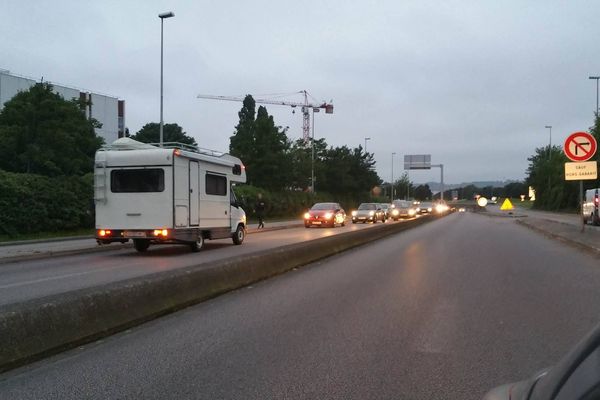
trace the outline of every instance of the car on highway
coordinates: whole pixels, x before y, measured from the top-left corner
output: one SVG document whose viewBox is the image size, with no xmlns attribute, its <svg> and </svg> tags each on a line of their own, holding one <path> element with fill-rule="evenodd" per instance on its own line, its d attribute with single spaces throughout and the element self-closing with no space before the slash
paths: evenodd
<svg viewBox="0 0 600 400">
<path fill-rule="evenodd" d="M 361 203 L 356 211 L 352 211 L 352 223 L 363 222 L 361 223 L 371 222 L 375 223 L 378 221 L 386 222 L 385 213 L 381 208 L 379 203 Z"/>
<path fill-rule="evenodd" d="M 421 202 L 419 205 L 419 213 L 421 214 L 425 214 L 433 212 L 434 208 L 434 206 L 432 202 Z"/>
<path fill-rule="evenodd" d="M 379 203 L 381 209 L 384 211 L 386 220 L 390 218 L 391 204 L 387 203 Z"/>
<path fill-rule="evenodd" d="M 346 213 L 339 203 L 328 202 L 326 203 L 315 203 L 304 215 L 304 224 L 306 228 L 310 228 L 312 226 L 323 226 L 334 227 L 337 225 L 345 226 Z"/>
<path fill-rule="evenodd" d="M 574 347 L 555 365 L 535 373 L 531 378 L 518 382 L 500 386 L 492 390 L 485 395 L 484 400 L 593 400 L 600 399 L 600 325 L 598 325 Z"/>
<path fill-rule="evenodd" d="M 391 207 L 390 212 L 390 216 L 395 222 L 401 218 L 409 218 L 414 217 L 417 213 L 417 206 L 412 203 L 413 202 L 402 200 L 394 200 Z"/>
<path fill-rule="evenodd" d="M 600 188 L 596 188 L 594 189 L 590 189 L 585 192 L 585 198 L 583 204 L 583 218 L 586 223 L 590 223 L 593 225 L 600 225 L 600 215 L 599 211 L 600 203 Z"/>
<path fill-rule="evenodd" d="M 442 214 L 447 212 L 451 209 L 450 208 L 444 201 L 439 201 L 435 203 L 433 209 L 434 210 L 436 214 Z"/>
</svg>

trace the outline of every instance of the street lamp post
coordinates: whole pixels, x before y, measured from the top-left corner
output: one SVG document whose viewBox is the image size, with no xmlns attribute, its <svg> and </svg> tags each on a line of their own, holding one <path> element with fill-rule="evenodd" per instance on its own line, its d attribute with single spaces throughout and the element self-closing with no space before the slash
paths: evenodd
<svg viewBox="0 0 600 400">
<path fill-rule="evenodd" d="M 160 78 L 160 120 L 159 137 L 159 141 L 160 147 L 163 147 L 163 124 L 164 126 L 163 117 L 163 25 L 164 19 L 174 17 L 174 12 L 166 12 L 158 15 L 161 21 L 161 55 Z"/>
<path fill-rule="evenodd" d="M 545 128 L 548 129 L 549 129 L 549 159 L 551 159 L 551 138 L 552 126 L 548 125 L 546 125 Z"/>
<path fill-rule="evenodd" d="M 392 204 L 394 197 L 394 157 L 396 153 L 394 152 L 392 152 L 392 156 L 391 175 L 391 201 L 390 201 Z"/>
<path fill-rule="evenodd" d="M 597 85 L 596 102 L 596 116 L 598 116 L 599 108 L 599 103 L 598 105 L 599 97 L 599 84 L 600 76 L 590 76 L 589 79 L 592 80 L 596 80 Z"/>
<path fill-rule="evenodd" d="M 365 146 L 364 144 L 365 153 L 367 153 L 367 141 L 372 139 L 370 137 L 366 137 L 364 138 Z"/>
</svg>

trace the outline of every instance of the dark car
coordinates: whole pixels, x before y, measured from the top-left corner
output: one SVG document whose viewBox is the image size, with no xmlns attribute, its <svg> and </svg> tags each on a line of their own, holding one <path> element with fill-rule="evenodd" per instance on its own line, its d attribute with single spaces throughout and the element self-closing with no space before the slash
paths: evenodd
<svg viewBox="0 0 600 400">
<path fill-rule="evenodd" d="M 352 211 L 352 223 L 363 222 L 361 223 L 371 222 L 375 223 L 378 221 L 386 222 L 385 212 L 383 211 L 378 203 L 361 203 L 357 210 Z"/>
<path fill-rule="evenodd" d="M 553 366 L 534 374 L 531 378 L 515 383 L 503 385 L 492 390 L 485 396 L 483 400 L 592 400 L 600 398 L 600 324 L 585 337 L 563 358 Z"/>
<path fill-rule="evenodd" d="M 414 205 L 412 202 L 403 200 L 395 200 L 392 204 L 391 213 L 390 213 L 392 220 L 396 221 L 401 218 L 410 218 L 415 217 L 418 211 L 417 205 Z"/>
<path fill-rule="evenodd" d="M 339 203 L 315 203 L 304 215 L 304 224 L 306 228 L 313 226 L 324 226 L 335 227 L 337 223 L 342 226 L 345 226 L 346 213 L 340 205 Z"/>
</svg>

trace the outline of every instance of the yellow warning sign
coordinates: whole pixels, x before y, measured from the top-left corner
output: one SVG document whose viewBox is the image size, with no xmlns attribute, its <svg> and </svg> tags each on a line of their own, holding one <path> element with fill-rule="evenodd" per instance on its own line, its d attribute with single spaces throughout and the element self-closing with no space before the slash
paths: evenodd
<svg viewBox="0 0 600 400">
<path fill-rule="evenodd" d="M 514 207 L 511 202 L 507 197 L 502 204 L 500 208 L 500 210 L 506 211 L 509 210 L 513 210 L 514 208 Z"/>
</svg>

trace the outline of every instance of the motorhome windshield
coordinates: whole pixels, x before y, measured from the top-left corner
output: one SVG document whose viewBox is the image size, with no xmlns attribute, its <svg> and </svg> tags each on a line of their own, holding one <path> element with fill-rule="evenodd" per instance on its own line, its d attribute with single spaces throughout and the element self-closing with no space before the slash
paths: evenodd
<svg viewBox="0 0 600 400">
<path fill-rule="evenodd" d="M 114 193 L 125 193 L 148 192 L 160 192 L 164 191 L 164 169 L 123 169 L 121 170 L 115 170 L 111 171 L 111 191 Z"/>
</svg>

